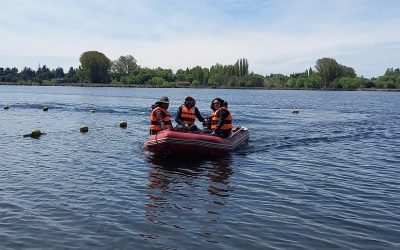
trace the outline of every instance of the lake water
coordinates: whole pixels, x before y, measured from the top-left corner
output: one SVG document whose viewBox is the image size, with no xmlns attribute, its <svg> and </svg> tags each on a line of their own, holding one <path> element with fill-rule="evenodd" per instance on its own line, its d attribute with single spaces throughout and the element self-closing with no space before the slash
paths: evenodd
<svg viewBox="0 0 400 250">
<path fill-rule="evenodd" d="M 400 249 L 400 93 L 383 92 L 285 91 L 253 90 L 105 88 L 0 86 L 0 105 L 9 105 L 9 110 L 0 109 L 0 249 L 295 249 Z M 148 135 L 148 119 L 151 105 L 162 95 L 167 95 L 172 102 L 169 109 L 173 116 L 187 94 L 195 97 L 200 111 L 205 115 L 210 113 L 209 103 L 215 96 L 227 100 L 234 117 L 234 124 L 249 127 L 250 137 L 248 146 L 227 156 L 207 159 L 152 159 L 142 151 L 142 145 Z M 22 138 L 36 128 L 47 134 L 38 139 Z M 85 134 L 79 132 L 80 125 L 87 125 L 90 131 Z M 120 120 L 127 120 L 127 129 L 119 128 Z M 297 107 L 301 112 L 295 115 L 289 111 Z M 50 107 L 48 112 L 41 111 L 44 105 Z"/>
</svg>

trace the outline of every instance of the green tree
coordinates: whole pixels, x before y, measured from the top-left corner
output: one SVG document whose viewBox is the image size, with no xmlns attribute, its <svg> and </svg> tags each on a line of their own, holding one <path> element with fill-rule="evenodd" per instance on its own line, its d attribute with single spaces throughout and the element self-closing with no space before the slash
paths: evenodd
<svg viewBox="0 0 400 250">
<path fill-rule="evenodd" d="M 20 78 L 24 81 L 31 81 L 35 78 L 36 72 L 30 68 L 24 67 L 24 68 L 20 73 Z"/>
<path fill-rule="evenodd" d="M 233 67 L 235 70 L 230 74 L 229 75 L 243 76 L 248 75 L 249 71 L 248 70 L 248 66 L 249 68 L 248 62 L 246 58 L 240 58 L 242 59 L 238 59 L 236 63 L 233 66 Z"/>
<path fill-rule="evenodd" d="M 54 78 L 54 73 L 45 65 L 44 64 L 41 68 L 39 65 L 37 72 L 36 73 L 37 78 L 39 83 L 41 83 L 46 80 L 47 81 L 51 80 L 51 78 Z"/>
<path fill-rule="evenodd" d="M 378 78 L 373 78 L 372 81 L 373 86 L 375 86 L 377 88 L 383 88 L 396 89 L 400 89 L 400 70 L 399 68 L 395 69 L 391 68 L 388 68 L 383 76 L 379 76 Z"/>
<path fill-rule="evenodd" d="M 63 78 L 65 75 L 63 68 L 59 67 L 54 71 L 54 74 L 55 78 Z"/>
<path fill-rule="evenodd" d="M 270 74 L 270 76 L 266 77 L 266 87 L 275 88 L 284 87 L 286 84 L 289 78 L 288 76 L 281 74 Z"/>
<path fill-rule="evenodd" d="M 198 87 L 202 86 L 201 85 L 199 81 L 195 80 L 191 83 L 191 86 Z"/>
<path fill-rule="evenodd" d="M 323 58 L 317 60 L 315 67 L 318 73 L 324 82 L 325 86 L 323 87 L 329 87 L 329 85 L 334 79 L 339 78 L 341 74 L 342 66 L 337 63 L 335 59 L 327 58 Z"/>
<path fill-rule="evenodd" d="M 308 71 L 308 75 L 306 76 L 310 76 L 314 73 L 311 67 L 310 67 Z"/>
<path fill-rule="evenodd" d="M 338 87 L 340 87 L 344 89 L 354 90 L 359 88 L 364 85 L 365 80 L 364 80 L 360 78 L 353 77 L 349 77 L 345 76 L 346 77 L 341 77 L 337 79 L 338 85 Z"/>
<path fill-rule="evenodd" d="M 179 69 L 178 69 L 175 75 L 178 82 L 179 81 L 187 81 L 187 76 L 185 70 Z"/>
<path fill-rule="evenodd" d="M 112 62 L 111 70 L 113 74 L 113 76 L 117 78 L 119 80 L 121 76 L 125 76 L 131 73 L 140 66 L 137 65 L 137 61 L 133 56 L 129 55 L 126 55 L 128 56 L 121 56 L 116 60 Z"/>
<path fill-rule="evenodd" d="M 320 89 L 320 88 L 324 87 L 322 78 L 318 75 L 316 74 L 312 74 L 305 79 L 304 86 L 306 88 Z"/>
<path fill-rule="evenodd" d="M 205 77 L 203 69 L 199 66 L 198 66 L 194 67 L 194 68 L 190 70 L 190 74 L 191 74 L 193 80 L 192 83 L 195 79 L 196 80 L 200 83 L 205 83 Z"/>
<path fill-rule="evenodd" d="M 85 82 L 94 83 L 110 83 L 111 81 L 110 68 L 111 70 L 111 61 L 103 53 L 96 51 L 88 51 L 83 53 L 80 57 L 81 68 L 84 78 Z"/>
<path fill-rule="evenodd" d="M 216 63 L 218 64 L 214 65 L 210 68 L 210 73 L 212 76 L 217 75 L 222 75 L 224 72 L 224 68 L 222 64 Z"/>
<path fill-rule="evenodd" d="M 156 75 L 155 71 L 149 68 L 142 68 L 129 75 L 131 78 L 130 83 L 144 85 L 142 84 L 147 84 L 147 82 L 151 79 L 156 76 Z"/>
<path fill-rule="evenodd" d="M 155 76 L 156 77 L 153 77 L 146 82 L 146 84 L 151 85 L 162 85 L 168 83 L 168 82 L 163 79 L 163 78 Z"/>
<path fill-rule="evenodd" d="M 73 83 L 78 81 L 76 73 L 76 70 L 72 67 L 70 67 L 69 70 L 65 76 L 65 81 L 69 83 Z"/>
<path fill-rule="evenodd" d="M 1 81 L 8 82 L 17 82 L 18 76 L 18 69 L 14 67 L 10 69 L 9 67 L 8 67 L 3 70 L 1 78 Z"/>
<path fill-rule="evenodd" d="M 249 74 L 249 64 L 247 59 L 245 58 L 243 58 L 243 74 L 244 76 Z"/>
<path fill-rule="evenodd" d="M 153 70 L 156 76 L 163 79 L 167 82 L 172 82 L 176 79 L 175 78 L 171 69 L 164 69 L 159 67 Z"/>
<path fill-rule="evenodd" d="M 341 75 L 339 76 L 343 77 L 347 77 L 354 78 L 357 76 L 354 69 L 353 68 L 341 65 Z"/>
<path fill-rule="evenodd" d="M 244 77 L 243 77 L 245 81 L 245 87 L 263 87 L 264 85 L 264 77 L 261 75 L 256 74 L 252 73 L 248 75 Z"/>
</svg>

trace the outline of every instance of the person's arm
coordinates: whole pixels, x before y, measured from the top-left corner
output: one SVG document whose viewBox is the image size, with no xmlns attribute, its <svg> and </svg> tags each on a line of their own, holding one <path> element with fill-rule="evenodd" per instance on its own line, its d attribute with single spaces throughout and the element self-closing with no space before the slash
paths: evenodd
<svg viewBox="0 0 400 250">
<path fill-rule="evenodd" d="M 223 110 L 219 112 L 218 115 L 219 121 L 215 130 L 219 130 L 225 123 L 225 121 L 229 114 L 224 110 Z"/>
<path fill-rule="evenodd" d="M 175 122 L 176 120 L 177 124 L 183 125 L 183 121 L 180 119 L 182 111 L 182 107 L 183 106 L 179 107 L 177 112 L 176 115 Z"/>
<path fill-rule="evenodd" d="M 200 122 L 204 122 L 204 119 L 200 113 L 200 112 L 196 106 L 195 110 L 195 114 L 197 118 Z"/>
<path fill-rule="evenodd" d="M 156 110 L 155 113 L 156 118 L 158 122 L 160 125 L 161 129 L 165 129 L 165 124 L 163 120 L 164 120 L 164 117 L 162 112 L 160 111 L 162 110 Z"/>
</svg>

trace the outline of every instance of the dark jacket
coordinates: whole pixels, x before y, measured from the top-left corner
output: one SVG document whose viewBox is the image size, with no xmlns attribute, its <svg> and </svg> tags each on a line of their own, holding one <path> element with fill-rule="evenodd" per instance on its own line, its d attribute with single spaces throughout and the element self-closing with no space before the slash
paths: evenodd
<svg viewBox="0 0 400 250">
<path fill-rule="evenodd" d="M 178 109 L 175 120 L 178 124 L 183 125 L 183 123 L 181 119 L 180 119 L 182 111 L 182 107 L 181 105 Z M 205 121 L 204 120 L 204 119 L 200 113 L 200 112 L 196 106 L 195 108 L 195 115 L 197 119 L 201 122 Z"/>
</svg>

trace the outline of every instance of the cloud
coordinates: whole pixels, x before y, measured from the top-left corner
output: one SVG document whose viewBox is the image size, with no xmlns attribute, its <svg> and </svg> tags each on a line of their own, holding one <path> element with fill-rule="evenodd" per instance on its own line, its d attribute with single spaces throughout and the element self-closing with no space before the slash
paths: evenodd
<svg viewBox="0 0 400 250">
<path fill-rule="evenodd" d="M 133 55 L 141 66 L 177 69 L 196 66 L 209 67 L 217 63 L 232 64 L 239 58 L 247 58 L 250 64 L 250 70 L 260 74 L 301 72 L 314 65 L 316 60 L 323 57 L 335 58 L 339 63 L 354 68 L 358 74 L 368 77 L 382 75 L 387 67 L 398 67 L 400 47 L 400 36 L 396 30 L 400 25 L 400 19 L 395 11 L 400 5 L 397 1 L 387 1 L 381 4 L 375 1 L 363 0 L 346 1 L 340 0 L 332 2 L 312 0 L 254 1 L 236 0 L 206 1 L 163 1 L 159 0 L 133 1 L 122 0 L 110 2 L 89 0 L 29 1 L 3 1 L 1 20 L 2 45 L 0 49 L 0 66 L 11 66 L 12 62 L 19 68 L 25 66 L 36 67 L 38 63 L 46 64 L 50 67 L 61 66 L 65 68 L 78 66 L 80 54 L 91 49 L 101 51 L 113 60 L 122 55 Z M 40 62 L 46 58 L 49 62 Z"/>
</svg>

